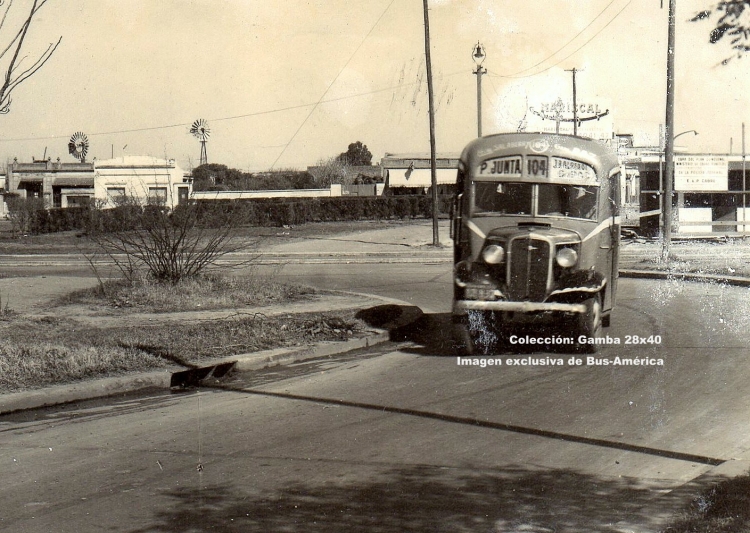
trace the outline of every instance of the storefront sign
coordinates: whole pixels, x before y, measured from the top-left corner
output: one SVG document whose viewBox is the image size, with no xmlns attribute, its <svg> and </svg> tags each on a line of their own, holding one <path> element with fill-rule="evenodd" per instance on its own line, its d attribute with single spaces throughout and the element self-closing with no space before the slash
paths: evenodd
<svg viewBox="0 0 750 533">
<path fill-rule="evenodd" d="M 674 157 L 675 173 L 675 191 L 728 191 L 728 158 L 724 156 L 702 155 L 682 155 Z"/>
<path fill-rule="evenodd" d="M 578 104 L 574 107 L 571 102 L 564 103 L 560 98 L 558 101 L 550 103 L 543 103 L 539 106 L 541 111 L 544 113 L 552 113 L 557 112 L 573 114 L 574 111 L 580 114 L 599 114 L 605 111 L 599 104 L 588 103 Z"/>
</svg>

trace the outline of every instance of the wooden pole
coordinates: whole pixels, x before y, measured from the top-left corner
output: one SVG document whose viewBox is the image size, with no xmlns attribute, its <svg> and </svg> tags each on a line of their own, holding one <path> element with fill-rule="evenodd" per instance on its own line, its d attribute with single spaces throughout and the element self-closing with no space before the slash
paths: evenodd
<svg viewBox="0 0 750 533">
<path fill-rule="evenodd" d="M 743 121 L 742 126 L 742 192 L 742 205 L 743 209 L 742 214 L 742 221 L 745 222 L 746 196 L 746 158 L 745 135 L 745 124 Z M 746 227 L 743 223 L 743 233 L 746 231 Z"/>
<path fill-rule="evenodd" d="M 669 0 L 668 31 L 667 79 L 665 134 L 665 185 L 663 233 L 662 258 L 665 262 L 670 260 L 670 254 L 672 219 L 672 205 L 674 170 L 674 127 L 675 69 L 675 24 L 676 0 Z"/>
<path fill-rule="evenodd" d="M 435 129 L 434 104 L 431 62 L 430 47 L 428 4 L 428 0 L 423 0 L 424 21 L 425 35 L 425 48 L 428 94 L 429 126 L 430 131 L 431 173 L 432 204 L 433 234 L 433 246 L 439 246 L 438 205 L 437 180 L 436 173 L 436 152 Z"/>
</svg>

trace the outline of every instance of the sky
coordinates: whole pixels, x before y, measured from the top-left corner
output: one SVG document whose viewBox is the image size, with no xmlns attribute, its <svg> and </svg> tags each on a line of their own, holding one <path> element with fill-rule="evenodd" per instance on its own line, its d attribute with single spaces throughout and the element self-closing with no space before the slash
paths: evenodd
<svg viewBox="0 0 750 533">
<path fill-rule="evenodd" d="M 386 153 L 430 152 L 422 0 L 409 0 L 49 0 L 36 17 L 24 48 L 27 65 L 61 36 L 62 43 L 44 67 L 15 90 L 10 113 L 0 116 L 0 162 L 48 157 L 74 163 L 67 151 L 68 138 L 79 130 L 89 137 L 88 160 L 133 155 L 173 158 L 186 170 L 199 165 L 200 143 L 188 133 L 193 120 L 207 119 L 211 133 L 207 147 L 208 161 L 247 171 L 294 168 L 302 169 L 345 151 L 349 143 L 360 141 L 369 147 L 375 163 Z M 516 130 L 525 117 L 532 128 L 536 117 L 528 110 L 558 99 L 572 101 L 572 68 L 576 68 L 577 103 L 592 103 L 610 112 L 602 123 L 589 122 L 578 131 L 603 126 L 634 135 L 638 144 L 657 144 L 666 103 L 667 0 L 605 0 L 429 0 L 431 54 L 436 106 L 436 151 L 456 153 L 477 134 L 476 87 L 472 49 L 479 41 L 486 52 L 482 82 L 483 134 Z M 712 21 L 687 22 L 696 12 L 711 5 L 707 0 L 678 0 L 677 16 L 675 133 L 695 129 L 700 135 L 682 135 L 677 144 L 692 153 L 741 151 L 742 121 L 750 122 L 750 57 L 719 64 L 732 54 L 728 46 L 707 43 Z M 14 20 L 12 13 L 0 34 L 7 42 Z M 13 10 L 21 13 L 30 0 L 15 0 Z"/>
</svg>

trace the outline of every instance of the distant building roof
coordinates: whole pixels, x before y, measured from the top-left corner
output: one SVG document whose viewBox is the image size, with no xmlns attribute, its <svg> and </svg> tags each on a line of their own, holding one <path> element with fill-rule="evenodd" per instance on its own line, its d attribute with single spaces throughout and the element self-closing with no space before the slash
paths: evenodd
<svg viewBox="0 0 750 533">
<path fill-rule="evenodd" d="M 384 159 L 425 159 L 429 160 L 431 157 L 431 153 L 419 152 L 413 152 L 409 153 L 385 153 Z M 444 153 L 436 153 L 436 158 L 441 159 L 459 159 L 461 154 L 458 152 L 446 152 Z"/>
<path fill-rule="evenodd" d="M 400 153 L 398 154 L 386 153 L 381 162 L 381 166 L 386 169 L 393 168 L 430 168 L 431 164 L 431 157 L 429 153 Z M 453 169 L 457 168 L 460 154 L 456 153 L 442 153 L 436 155 L 436 168 L 449 168 Z"/>
<path fill-rule="evenodd" d="M 93 163 L 97 169 L 104 168 L 121 168 L 125 167 L 148 168 L 174 168 L 176 164 L 174 159 L 167 160 L 151 156 L 143 156 L 133 155 L 131 156 L 125 156 L 111 159 L 101 160 L 97 160 Z"/>
<path fill-rule="evenodd" d="M 74 163 L 61 162 L 60 160 L 54 161 L 50 159 L 46 160 L 35 160 L 32 162 L 20 162 L 15 158 L 8 166 L 8 174 L 33 174 L 56 173 L 67 173 L 74 172 L 93 173 L 94 168 L 92 163 L 82 163 L 78 162 Z"/>
</svg>

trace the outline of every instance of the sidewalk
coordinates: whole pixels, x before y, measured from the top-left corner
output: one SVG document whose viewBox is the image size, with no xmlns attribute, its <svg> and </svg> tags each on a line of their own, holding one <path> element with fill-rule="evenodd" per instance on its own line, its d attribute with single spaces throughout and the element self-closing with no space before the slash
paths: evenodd
<svg viewBox="0 0 750 533">
<path fill-rule="evenodd" d="M 288 242 L 283 242 L 283 237 L 270 246 L 262 245 L 258 251 L 258 262 L 265 264 L 285 263 L 368 262 L 449 262 L 452 257 L 452 242 L 448 220 L 440 220 L 438 227 L 438 246 L 433 246 L 433 235 L 432 220 L 416 220 L 409 223 L 380 224 L 383 227 L 356 231 L 345 235 L 304 238 L 295 237 L 293 231 L 289 231 Z"/>
</svg>

